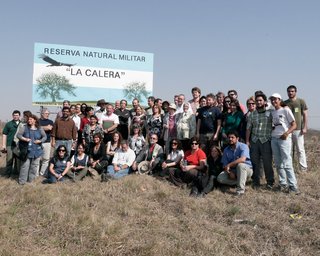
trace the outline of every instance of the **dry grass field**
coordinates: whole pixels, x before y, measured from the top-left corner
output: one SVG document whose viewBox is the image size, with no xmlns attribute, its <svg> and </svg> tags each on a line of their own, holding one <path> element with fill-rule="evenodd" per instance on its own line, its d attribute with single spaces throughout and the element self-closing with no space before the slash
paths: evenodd
<svg viewBox="0 0 320 256">
<path fill-rule="evenodd" d="M 320 211 L 319 132 L 310 132 L 306 141 L 310 171 L 305 174 L 297 174 L 301 195 L 294 195 L 265 190 L 253 191 L 249 185 L 245 196 L 238 198 L 229 193 L 215 190 L 204 198 L 189 198 L 189 190 L 178 189 L 170 184 L 148 176 L 131 175 L 121 180 L 104 183 L 87 178 L 83 182 L 52 185 L 43 185 L 40 178 L 34 183 L 19 187 L 16 180 L 0 176 L 0 255 L 116 255 L 286 255 L 320 255 Z M 4 156 L 1 156 L 1 172 L 3 174 Z"/>
</svg>

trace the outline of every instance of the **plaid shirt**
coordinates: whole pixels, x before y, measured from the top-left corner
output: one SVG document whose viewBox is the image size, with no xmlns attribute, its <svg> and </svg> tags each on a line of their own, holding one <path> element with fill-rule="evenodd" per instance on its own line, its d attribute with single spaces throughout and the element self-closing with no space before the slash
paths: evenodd
<svg viewBox="0 0 320 256">
<path fill-rule="evenodd" d="M 266 110 L 262 112 L 257 112 L 259 111 L 255 110 L 249 115 L 247 123 L 247 130 L 250 130 L 250 137 L 251 141 L 255 143 L 256 143 L 259 139 L 261 143 L 264 143 L 270 140 L 271 140 L 272 126 L 272 117 L 271 110 Z"/>
</svg>

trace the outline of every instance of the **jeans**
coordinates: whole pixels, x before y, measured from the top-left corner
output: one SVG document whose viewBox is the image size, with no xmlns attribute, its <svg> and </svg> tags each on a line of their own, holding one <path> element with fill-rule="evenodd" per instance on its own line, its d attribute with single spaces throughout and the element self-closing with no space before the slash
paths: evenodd
<svg viewBox="0 0 320 256">
<path fill-rule="evenodd" d="M 263 161 L 263 166 L 267 182 L 267 184 L 272 185 L 274 184 L 274 173 L 272 165 L 272 154 L 271 143 L 272 142 L 268 141 L 262 144 L 259 139 L 257 142 L 250 142 L 250 155 L 253 166 L 253 181 L 255 185 L 260 185 L 261 161 L 262 163 Z"/>
<path fill-rule="evenodd" d="M 289 182 L 289 187 L 297 188 L 297 182 L 294 171 L 293 166 L 291 154 L 292 144 L 292 140 L 289 136 L 286 140 L 283 140 L 279 138 L 272 138 L 271 143 L 274 158 L 275 166 L 276 166 L 279 177 L 279 182 L 281 186 L 287 186 Z"/>
<path fill-rule="evenodd" d="M 218 182 L 222 184 L 231 185 L 237 185 L 237 191 L 242 192 L 246 191 L 245 190 L 245 186 L 247 179 L 251 177 L 253 173 L 253 172 L 252 168 L 248 165 L 243 163 L 241 163 L 237 165 L 236 170 L 236 175 L 237 179 L 236 180 L 230 179 L 230 178 L 227 172 L 224 171 L 219 174 L 217 178 Z"/>
<path fill-rule="evenodd" d="M 64 177 L 60 178 L 62 179 L 57 180 L 57 178 L 50 172 L 48 172 L 48 177 L 47 182 L 51 184 L 53 183 L 62 182 L 64 181 Z M 58 174 L 62 174 L 63 173 L 56 170 L 54 171 Z"/>
<path fill-rule="evenodd" d="M 297 152 L 299 164 L 301 170 L 307 170 L 307 162 L 305 150 L 304 143 L 304 136 L 305 135 L 301 134 L 301 130 L 294 130 L 292 134 L 293 149 L 297 151 Z M 294 159 L 294 154 L 293 157 Z"/>
<path fill-rule="evenodd" d="M 19 177 L 19 184 L 25 184 L 28 180 L 28 182 L 32 182 L 35 179 L 37 171 L 39 167 L 40 157 L 32 159 L 33 158 L 27 158 L 27 160 L 23 162 L 22 161 Z"/>
<path fill-rule="evenodd" d="M 49 159 L 50 161 L 51 146 L 50 142 L 47 142 L 42 144 L 43 150 L 43 154 L 41 158 L 41 162 L 38 175 L 39 174 L 45 176 L 47 175 L 48 171 Z"/>
<path fill-rule="evenodd" d="M 68 152 L 69 157 L 70 156 L 72 145 L 72 140 L 56 140 L 55 147 L 55 151 L 60 145 L 64 145 L 66 148 Z"/>
<path fill-rule="evenodd" d="M 109 165 L 107 168 L 107 172 L 111 177 L 115 179 L 119 179 L 123 177 L 128 175 L 129 173 L 129 167 L 124 169 L 118 170 L 120 171 L 115 172 L 114 167 L 113 165 Z"/>
</svg>

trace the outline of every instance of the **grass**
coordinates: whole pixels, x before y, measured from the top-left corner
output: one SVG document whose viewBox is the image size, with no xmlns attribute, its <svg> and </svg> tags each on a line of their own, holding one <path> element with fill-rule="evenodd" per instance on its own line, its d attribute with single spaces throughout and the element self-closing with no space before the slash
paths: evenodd
<svg viewBox="0 0 320 256">
<path fill-rule="evenodd" d="M 248 186 L 246 194 L 240 199 L 229 193 L 215 190 L 204 198 L 189 198 L 189 191 L 176 188 L 170 184 L 148 176 L 131 175 L 121 180 L 103 183 L 87 178 L 83 182 L 52 185 L 43 185 L 40 178 L 35 183 L 19 186 L 15 180 L 0 177 L 0 255 L 153 255 L 320 255 L 320 207 L 319 200 L 320 194 L 319 151 L 318 144 L 314 142 L 319 138 L 319 133 L 308 136 L 307 143 L 309 166 L 309 174 L 297 174 L 298 181 L 302 194 L 298 196 L 265 190 L 255 191 Z M 1 166 L 4 167 L 4 157 L 1 157 Z M 302 216 L 297 218 L 291 216 Z"/>
</svg>

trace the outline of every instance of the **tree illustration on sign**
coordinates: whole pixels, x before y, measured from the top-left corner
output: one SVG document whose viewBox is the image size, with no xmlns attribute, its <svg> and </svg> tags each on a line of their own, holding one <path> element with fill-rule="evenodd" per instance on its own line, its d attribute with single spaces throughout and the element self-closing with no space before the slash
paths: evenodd
<svg viewBox="0 0 320 256">
<path fill-rule="evenodd" d="M 61 76 L 55 73 L 45 73 L 47 74 L 43 74 L 36 80 L 38 84 L 37 85 L 36 91 L 39 95 L 42 98 L 46 98 L 50 97 L 53 103 L 57 102 L 57 100 L 62 100 L 61 92 L 65 92 L 70 95 L 75 96 L 74 90 L 77 88 L 68 82 L 70 81 L 64 76 Z"/>
<path fill-rule="evenodd" d="M 124 95 L 128 100 L 132 100 L 135 98 L 139 100 L 140 101 L 142 101 L 143 97 L 147 99 L 148 95 L 145 84 L 144 82 L 133 82 L 124 87 Z"/>
</svg>

